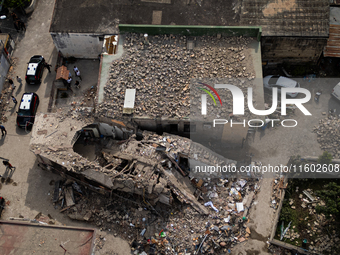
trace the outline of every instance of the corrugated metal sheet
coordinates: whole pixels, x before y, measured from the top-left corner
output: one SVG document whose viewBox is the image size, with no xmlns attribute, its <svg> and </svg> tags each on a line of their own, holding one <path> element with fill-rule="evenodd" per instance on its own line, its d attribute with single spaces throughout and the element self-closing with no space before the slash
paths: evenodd
<svg viewBox="0 0 340 255">
<path fill-rule="evenodd" d="M 62 66 L 58 68 L 57 71 L 56 80 L 62 79 L 67 80 L 68 80 L 69 76 L 69 72 L 70 73 L 66 66 Z"/>
<path fill-rule="evenodd" d="M 340 25 L 330 24 L 329 34 L 329 38 L 327 42 L 327 45 L 324 51 L 324 56 L 327 57 L 340 57 Z"/>
</svg>

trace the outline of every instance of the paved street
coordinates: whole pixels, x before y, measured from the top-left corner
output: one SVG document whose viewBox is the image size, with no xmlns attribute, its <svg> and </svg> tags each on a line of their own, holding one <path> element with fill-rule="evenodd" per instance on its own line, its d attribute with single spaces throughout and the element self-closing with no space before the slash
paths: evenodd
<svg viewBox="0 0 340 255">
<path fill-rule="evenodd" d="M 37 166 L 36 157 L 28 148 L 30 140 L 30 134 L 21 129 L 16 126 L 16 115 L 17 107 L 14 108 L 14 103 L 10 100 L 6 115 L 8 120 L 4 125 L 8 132 L 4 139 L 0 140 L 1 157 L 8 159 L 11 164 L 16 168 L 13 176 L 13 180 L 17 185 L 1 183 L 0 195 L 10 202 L 2 214 L 2 220 L 7 220 L 11 217 L 19 217 L 19 215 L 32 219 L 40 212 L 46 215 L 49 214 L 62 224 L 73 226 L 93 227 L 92 225 L 70 220 L 67 216 L 54 209 L 51 199 L 54 186 L 49 185 L 50 181 L 60 179 L 60 177 L 44 171 Z M 51 37 L 49 33 L 49 28 L 54 4 L 47 0 L 39 0 L 36 9 L 28 19 L 26 33 L 17 36 L 15 31 L 7 29 L 5 32 L 13 33 L 13 37 L 18 38 L 13 57 L 17 64 L 14 70 L 14 77 L 16 87 L 13 94 L 19 101 L 23 92 L 33 92 L 37 93 L 40 99 L 40 104 L 38 108 L 38 112 L 47 112 L 47 109 L 52 83 L 55 76 L 54 67 L 57 57 L 57 52 L 55 48 Z M 24 81 L 20 88 L 15 79 L 18 74 L 24 80 L 27 63 L 32 55 L 43 55 L 48 63 L 52 64 L 52 73 L 50 74 L 45 69 L 41 85 L 26 85 Z M 114 247 L 117 254 L 129 254 L 129 248 L 127 243 L 120 239 L 110 236 L 106 236 L 107 241 L 105 247 L 97 254 L 104 254 Z M 3 174 L 5 167 L 1 164 L 0 174 Z"/>
</svg>

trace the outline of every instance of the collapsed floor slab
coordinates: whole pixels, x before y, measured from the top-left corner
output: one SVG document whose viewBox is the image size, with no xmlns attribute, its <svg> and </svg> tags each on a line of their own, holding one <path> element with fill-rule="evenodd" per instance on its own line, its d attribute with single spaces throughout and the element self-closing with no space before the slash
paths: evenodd
<svg viewBox="0 0 340 255">
<path fill-rule="evenodd" d="M 61 118 L 56 114 L 41 114 L 36 116 L 35 124 L 32 133 L 30 148 L 36 155 L 40 166 L 62 176 L 76 181 L 92 190 L 108 195 L 115 190 L 138 194 L 144 197 L 152 204 L 159 202 L 171 205 L 174 196 L 182 202 L 190 204 L 199 212 L 203 214 L 208 214 L 207 210 L 197 199 L 193 194 L 194 190 L 189 179 L 195 177 L 189 166 L 195 164 L 228 166 L 232 164 L 236 166 L 236 162 L 222 157 L 199 144 L 193 142 L 189 139 L 173 135 L 165 135 L 161 136 L 150 132 L 132 134 L 134 131 L 122 125 L 105 123 L 88 123 L 82 120 L 75 120 L 71 118 Z M 96 145 L 96 160 L 91 161 L 73 150 L 76 143 L 85 147 L 90 143 Z M 211 173 L 202 173 L 202 177 Z"/>
</svg>

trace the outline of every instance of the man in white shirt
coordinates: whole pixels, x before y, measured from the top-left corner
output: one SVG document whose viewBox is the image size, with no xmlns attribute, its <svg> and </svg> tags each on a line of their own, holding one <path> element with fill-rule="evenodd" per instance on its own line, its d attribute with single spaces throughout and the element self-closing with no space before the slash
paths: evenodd
<svg viewBox="0 0 340 255">
<path fill-rule="evenodd" d="M 79 71 L 79 69 L 75 66 L 73 67 L 75 68 L 73 68 L 76 75 L 77 71 Z"/>
<path fill-rule="evenodd" d="M 76 73 L 76 77 L 79 77 L 80 79 L 81 81 L 82 79 L 80 75 L 80 73 L 79 69 Z"/>
</svg>

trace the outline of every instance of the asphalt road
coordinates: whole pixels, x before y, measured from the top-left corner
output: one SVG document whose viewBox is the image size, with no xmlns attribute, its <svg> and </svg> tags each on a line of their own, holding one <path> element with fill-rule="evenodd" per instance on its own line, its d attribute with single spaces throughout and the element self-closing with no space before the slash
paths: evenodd
<svg viewBox="0 0 340 255">
<path fill-rule="evenodd" d="M 32 219 L 40 212 L 46 215 L 49 214 L 60 224 L 64 224 L 72 226 L 95 227 L 92 225 L 70 220 L 66 215 L 61 213 L 53 207 L 52 201 L 52 197 L 54 186 L 49 185 L 50 181 L 60 179 L 60 177 L 51 173 L 44 171 L 38 167 L 35 155 L 29 150 L 30 134 L 21 129 L 16 126 L 16 108 L 10 99 L 6 115 L 8 121 L 2 124 L 6 127 L 8 133 L 4 138 L 0 140 L 0 157 L 8 159 L 11 164 L 16 168 L 12 179 L 17 185 L 0 183 L 0 193 L 9 203 L 1 216 L 3 220 L 9 220 L 10 217 L 19 217 L 19 215 Z M 48 63 L 52 64 L 52 71 L 57 59 L 57 51 L 49 34 L 49 30 L 54 4 L 48 0 L 39 0 L 35 10 L 27 19 L 26 25 L 27 29 L 26 33 L 19 34 L 8 25 L 2 32 L 10 32 L 13 38 L 16 38 L 16 47 L 13 56 L 16 63 L 13 72 L 13 79 L 16 86 L 13 94 L 19 101 L 23 92 L 33 92 L 37 93 L 40 99 L 40 104 L 38 108 L 38 112 L 47 112 L 47 110 L 52 83 L 55 77 L 55 72 L 48 73 L 45 69 L 41 85 L 29 85 L 24 82 L 21 88 L 15 78 L 17 75 L 24 79 L 28 62 L 31 56 L 36 55 L 43 55 Z M 107 235 L 106 239 L 110 240 L 98 254 L 105 254 L 106 251 L 114 250 L 118 254 L 129 254 L 129 248 L 127 243 L 123 240 Z M 5 167 L 1 163 L 0 168 L 0 174 L 5 173 Z"/>
</svg>

